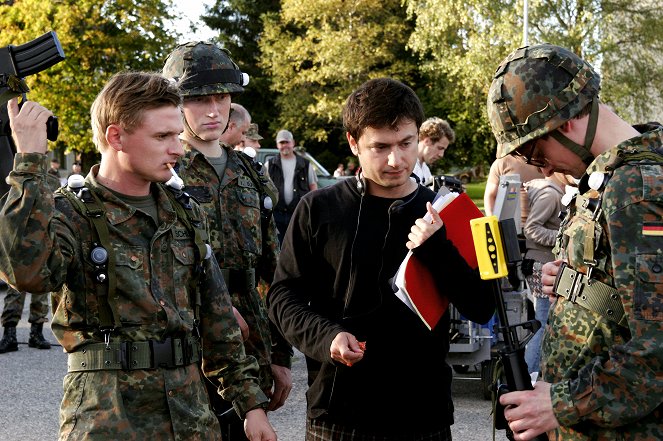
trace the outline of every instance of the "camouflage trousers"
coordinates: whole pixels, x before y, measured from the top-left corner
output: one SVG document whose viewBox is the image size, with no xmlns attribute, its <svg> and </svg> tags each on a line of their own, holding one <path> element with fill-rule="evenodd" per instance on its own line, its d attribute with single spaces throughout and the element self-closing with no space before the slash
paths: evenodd
<svg viewBox="0 0 663 441">
<path fill-rule="evenodd" d="M 1 317 L 1 323 L 3 327 L 12 326 L 17 326 L 20 320 L 24 306 L 27 292 L 20 292 L 9 286 L 8 285 L 4 302 L 4 306 Z M 47 318 L 49 309 L 49 293 L 36 294 L 32 292 L 29 317 L 28 322 L 36 324 L 47 322 Z"/>
</svg>

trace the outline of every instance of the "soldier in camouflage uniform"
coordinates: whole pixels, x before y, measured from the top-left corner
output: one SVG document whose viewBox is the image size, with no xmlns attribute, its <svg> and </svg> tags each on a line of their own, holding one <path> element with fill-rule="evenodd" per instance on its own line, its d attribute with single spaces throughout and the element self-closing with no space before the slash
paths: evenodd
<svg viewBox="0 0 663 441">
<path fill-rule="evenodd" d="M 210 43 L 193 42 L 180 45 L 168 56 L 163 71 L 163 75 L 178 82 L 184 99 L 183 110 L 185 130 L 181 136 L 186 150 L 178 171 L 186 186 L 186 191 L 193 196 L 207 213 L 210 224 L 211 244 L 230 290 L 232 301 L 249 325 L 249 336 L 245 344 L 248 353 L 256 357 L 260 366 L 260 385 L 271 400 L 268 410 L 275 410 L 283 405 L 292 387 L 291 366 L 292 347 L 276 332 L 271 329 L 264 302 L 256 288 L 259 278 L 271 283 L 277 260 L 278 244 L 275 225 L 271 211 L 264 204 L 265 196 L 270 193 L 275 205 L 278 192 L 271 182 L 257 172 L 256 165 L 247 155 L 218 140 L 228 125 L 232 95 L 243 91 L 243 74 L 225 51 Z M 229 404 L 213 403 L 220 413 Z M 241 427 L 235 427 L 235 432 L 241 432 Z"/>
<path fill-rule="evenodd" d="M 503 413 L 518 440 L 528 440 L 547 430 L 550 440 L 663 440 L 663 301 L 661 295 L 663 290 L 663 129 L 659 124 L 633 128 L 599 100 L 600 78 L 590 65 L 568 50 L 548 44 L 520 48 L 507 57 L 496 71 L 487 102 L 490 121 L 498 143 L 498 158 L 512 153 L 549 175 L 556 171 L 580 177 L 579 192 L 567 205 L 567 213 L 560 227 L 555 252 L 558 260 L 546 264 L 543 269 L 543 288 L 553 301 L 542 349 L 542 379 L 533 390 L 502 395 L 501 404 L 512 406 Z"/>
<path fill-rule="evenodd" d="M 45 122 L 51 112 L 34 102 L 26 102 L 19 112 L 16 99 L 9 102 L 9 113 L 18 151 L 10 177 L 11 189 L 0 214 L 0 275 L 19 289 L 39 292 L 52 291 L 54 308 L 52 330 L 69 357 L 60 416 L 60 439 L 117 440 L 220 440 L 220 426 L 210 407 L 204 381 L 212 382 L 245 420 L 246 430 L 254 440 L 276 440 L 264 410 L 268 400 L 257 383 L 258 366 L 254 358 L 246 355 L 223 277 L 208 245 L 205 215 L 195 202 L 159 183 L 169 179 L 169 169 L 184 152 L 177 136 L 183 131 L 180 108 L 181 100 L 177 88 L 159 75 L 136 72 L 117 74 L 108 83 L 92 105 L 93 136 L 102 158 L 79 186 L 70 185 L 71 191 L 62 190 L 54 197 L 46 185 L 47 149 Z M 202 368 L 207 378 L 203 379 L 198 363 L 202 352 Z"/>
<path fill-rule="evenodd" d="M 27 293 L 18 291 L 8 285 L 4 301 L 4 307 L 2 313 L 2 325 L 4 329 L 3 337 L 0 341 L 0 353 L 3 353 L 18 350 L 18 344 L 16 336 L 16 328 L 21 317 L 26 299 Z M 31 324 L 31 329 L 28 343 L 29 347 L 41 349 L 50 349 L 51 345 L 43 336 L 43 324 L 47 321 L 49 297 L 47 293 L 40 294 L 32 293 L 31 296 L 29 320 Z"/>
</svg>

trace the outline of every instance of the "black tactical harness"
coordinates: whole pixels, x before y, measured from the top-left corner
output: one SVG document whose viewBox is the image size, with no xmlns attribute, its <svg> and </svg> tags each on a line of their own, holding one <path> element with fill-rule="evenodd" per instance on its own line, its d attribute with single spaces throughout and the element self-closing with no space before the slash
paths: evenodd
<svg viewBox="0 0 663 441">
<path fill-rule="evenodd" d="M 80 350 L 69 354 L 69 371 L 81 371 L 115 369 L 145 369 L 170 368 L 187 365 L 199 361 L 200 357 L 199 333 L 198 329 L 201 303 L 199 284 L 204 271 L 203 262 L 211 254 L 203 238 L 206 238 L 202 220 L 195 216 L 186 193 L 167 186 L 165 192 L 177 214 L 178 219 L 184 224 L 194 239 L 195 246 L 194 250 L 195 258 L 194 275 L 191 279 L 189 292 L 193 292 L 194 330 L 195 336 L 187 335 L 177 338 L 168 337 L 164 341 L 110 342 L 111 333 L 122 326 L 117 308 L 114 302 L 116 286 L 115 257 L 108 230 L 106 212 L 102 202 L 92 189 L 86 187 L 74 188 L 62 187 L 55 192 L 67 198 L 76 211 L 89 221 L 93 236 L 91 258 L 95 267 L 95 290 L 98 306 L 99 329 L 104 337 L 104 343 L 89 344 Z"/>
</svg>

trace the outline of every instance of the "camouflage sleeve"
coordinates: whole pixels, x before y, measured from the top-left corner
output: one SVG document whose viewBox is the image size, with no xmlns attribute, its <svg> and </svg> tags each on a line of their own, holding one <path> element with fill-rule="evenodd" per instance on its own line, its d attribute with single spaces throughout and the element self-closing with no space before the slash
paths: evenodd
<svg viewBox="0 0 663 441">
<path fill-rule="evenodd" d="M 263 252 L 259 262 L 259 276 L 269 284 L 273 283 L 272 282 L 278 260 L 279 246 L 276 225 L 273 216 L 270 216 L 269 224 L 263 237 Z M 270 320 L 270 334 L 272 343 L 271 352 L 271 358 L 272 364 L 291 368 L 292 358 L 294 352 L 292 347 L 273 324 Z"/>
<path fill-rule="evenodd" d="M 562 427 L 588 420 L 601 427 L 617 427 L 642 419 L 660 406 L 663 395 L 663 380 L 660 374 L 663 370 L 663 295 L 663 237 L 647 226 L 660 223 L 663 218 L 663 167 L 656 165 L 641 165 L 637 167 L 620 167 L 608 184 L 605 194 L 603 207 L 607 224 L 607 234 L 610 245 L 612 274 L 627 317 L 630 336 L 623 339 L 618 335 L 608 335 L 604 337 L 617 343 L 608 348 L 609 359 L 594 358 L 578 372 L 577 378 L 553 385 L 551 391 L 555 414 Z"/>
<path fill-rule="evenodd" d="M 21 291 L 38 292 L 56 291 L 65 280 L 69 258 L 74 254 L 76 240 L 68 229 L 58 227 L 53 194 L 54 180 L 45 172 L 48 168 L 48 159 L 46 155 L 34 153 L 26 154 L 19 153 L 14 156 L 14 168 L 7 179 L 11 187 L 5 198 L 0 217 L 0 276 Z"/>
<path fill-rule="evenodd" d="M 206 260 L 205 279 L 202 284 L 201 326 L 200 324 L 203 350 L 203 359 L 202 368 L 205 376 L 217 386 L 220 394 L 226 401 L 230 401 L 239 415 L 243 418 L 246 412 L 257 407 L 267 405 L 268 399 L 259 387 L 258 372 L 258 364 L 254 357 L 247 355 L 241 338 L 241 332 L 232 310 L 231 299 L 216 260 L 212 254 L 212 258 Z"/>
</svg>

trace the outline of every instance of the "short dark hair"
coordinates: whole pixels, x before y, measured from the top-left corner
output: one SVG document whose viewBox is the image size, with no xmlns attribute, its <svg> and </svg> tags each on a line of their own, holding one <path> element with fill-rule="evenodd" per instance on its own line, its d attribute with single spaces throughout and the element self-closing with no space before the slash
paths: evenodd
<svg viewBox="0 0 663 441">
<path fill-rule="evenodd" d="M 402 120 L 411 120 L 415 123 L 418 130 L 424 119 L 423 106 L 414 91 L 406 85 L 396 80 L 389 78 L 378 78 L 367 81 L 348 96 L 343 111 L 343 124 L 346 131 L 356 140 L 360 137 L 366 127 L 380 128 L 387 127 L 395 129 Z"/>
</svg>

